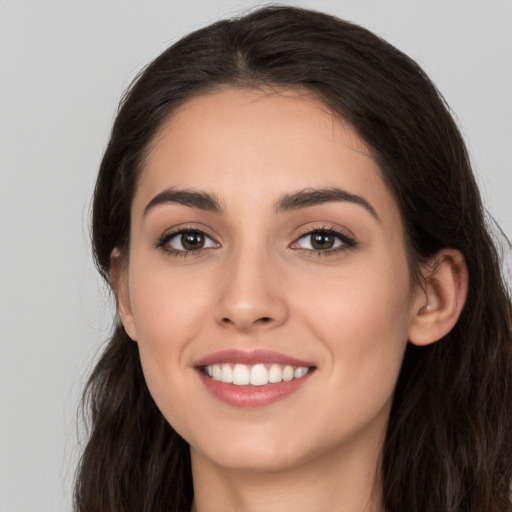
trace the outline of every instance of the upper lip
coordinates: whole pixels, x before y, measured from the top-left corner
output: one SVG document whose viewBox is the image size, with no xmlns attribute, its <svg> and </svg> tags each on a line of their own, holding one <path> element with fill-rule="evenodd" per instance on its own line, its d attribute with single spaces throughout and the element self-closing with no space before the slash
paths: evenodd
<svg viewBox="0 0 512 512">
<path fill-rule="evenodd" d="M 309 367 L 316 366 L 310 361 L 303 360 L 273 351 L 259 349 L 250 351 L 237 349 L 228 349 L 212 353 L 196 361 L 192 366 L 201 367 L 217 364 L 229 363 L 236 364 L 254 365 L 259 363 L 268 364 L 274 363 L 299 367 Z"/>
</svg>

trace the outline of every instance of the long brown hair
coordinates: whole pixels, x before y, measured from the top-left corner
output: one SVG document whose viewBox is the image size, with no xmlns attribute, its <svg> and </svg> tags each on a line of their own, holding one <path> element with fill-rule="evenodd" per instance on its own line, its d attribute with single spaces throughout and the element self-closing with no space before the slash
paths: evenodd
<svg viewBox="0 0 512 512">
<path fill-rule="evenodd" d="M 512 474 L 512 414 L 511 305 L 463 140 L 442 97 L 418 65 L 411 59 L 364 28 L 318 12 L 289 7 L 267 7 L 235 19 L 221 21 L 188 35 L 164 52 L 140 74 L 122 100 L 100 169 L 94 196 L 92 226 L 93 250 L 99 272 L 110 285 L 110 254 L 115 247 L 127 252 L 130 229 L 130 206 L 147 148 L 159 127 L 178 106 L 195 96 L 222 86 L 248 88 L 267 86 L 307 89 L 350 124 L 368 144 L 399 207 L 404 221 L 411 274 L 417 277 L 421 263 L 443 248 L 452 247 L 463 253 L 469 272 L 469 289 L 466 304 L 454 329 L 441 341 L 426 347 L 408 346 L 396 389 L 380 468 L 384 505 L 387 512 L 511 512 L 510 485 Z M 143 378 L 137 347 L 127 336 L 117 318 L 113 335 L 91 376 L 83 397 L 91 433 L 76 476 L 75 505 L 76 512 L 162 512 L 190 510 L 193 494 L 188 445 L 165 420 L 151 398 Z"/>
</svg>

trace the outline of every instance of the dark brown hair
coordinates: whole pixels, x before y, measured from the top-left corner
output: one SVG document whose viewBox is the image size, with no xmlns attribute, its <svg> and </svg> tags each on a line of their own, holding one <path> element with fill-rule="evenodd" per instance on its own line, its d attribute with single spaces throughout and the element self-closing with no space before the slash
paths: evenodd
<svg viewBox="0 0 512 512">
<path fill-rule="evenodd" d="M 422 348 L 408 346 L 396 389 L 382 458 L 381 477 L 384 505 L 387 512 L 511 512 L 512 440 L 511 306 L 463 140 L 443 99 L 418 65 L 411 59 L 364 28 L 318 12 L 288 7 L 267 7 L 235 19 L 221 21 L 190 34 L 165 51 L 141 73 L 122 100 L 99 172 L 93 203 L 92 236 L 94 254 L 100 274 L 110 283 L 110 256 L 114 247 L 126 251 L 130 230 L 130 205 L 147 149 L 157 130 L 177 107 L 193 97 L 220 87 L 255 88 L 259 87 L 294 88 L 309 91 L 351 124 L 368 144 L 399 207 L 404 221 L 411 274 L 417 276 L 421 264 L 443 247 L 455 248 L 464 255 L 469 273 L 469 289 L 466 304 L 454 329 L 438 343 Z M 193 494 L 188 446 L 160 414 L 145 385 L 137 348 L 116 319 L 113 335 L 91 376 L 83 399 L 91 431 L 76 477 L 75 506 L 76 512 L 165 512 L 190 510 Z"/>
</svg>

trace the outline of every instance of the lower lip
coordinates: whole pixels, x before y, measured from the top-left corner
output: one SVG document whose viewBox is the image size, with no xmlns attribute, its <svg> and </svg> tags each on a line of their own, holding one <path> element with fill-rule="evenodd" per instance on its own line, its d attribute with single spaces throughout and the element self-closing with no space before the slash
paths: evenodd
<svg viewBox="0 0 512 512">
<path fill-rule="evenodd" d="M 210 393 L 223 402 L 235 407 L 245 407 L 252 408 L 263 407 L 285 399 L 300 389 L 307 381 L 313 372 L 311 369 L 303 378 L 260 386 L 240 386 L 215 380 L 207 376 L 200 370 L 197 370 L 200 378 L 206 388 Z"/>
</svg>

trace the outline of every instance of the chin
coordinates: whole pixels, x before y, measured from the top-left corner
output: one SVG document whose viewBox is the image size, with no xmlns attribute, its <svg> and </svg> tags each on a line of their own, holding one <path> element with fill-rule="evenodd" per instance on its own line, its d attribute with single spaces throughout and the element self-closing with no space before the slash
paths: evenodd
<svg viewBox="0 0 512 512">
<path fill-rule="evenodd" d="M 295 454 L 288 454 L 281 451 L 278 446 L 263 446 L 241 446 L 236 449 L 230 449 L 219 451 L 212 453 L 201 452 L 191 447 L 191 452 L 192 458 L 196 457 L 200 459 L 207 458 L 216 466 L 229 471 L 243 472 L 268 473 L 285 471 L 298 466 L 302 464 L 302 458 Z"/>
</svg>

